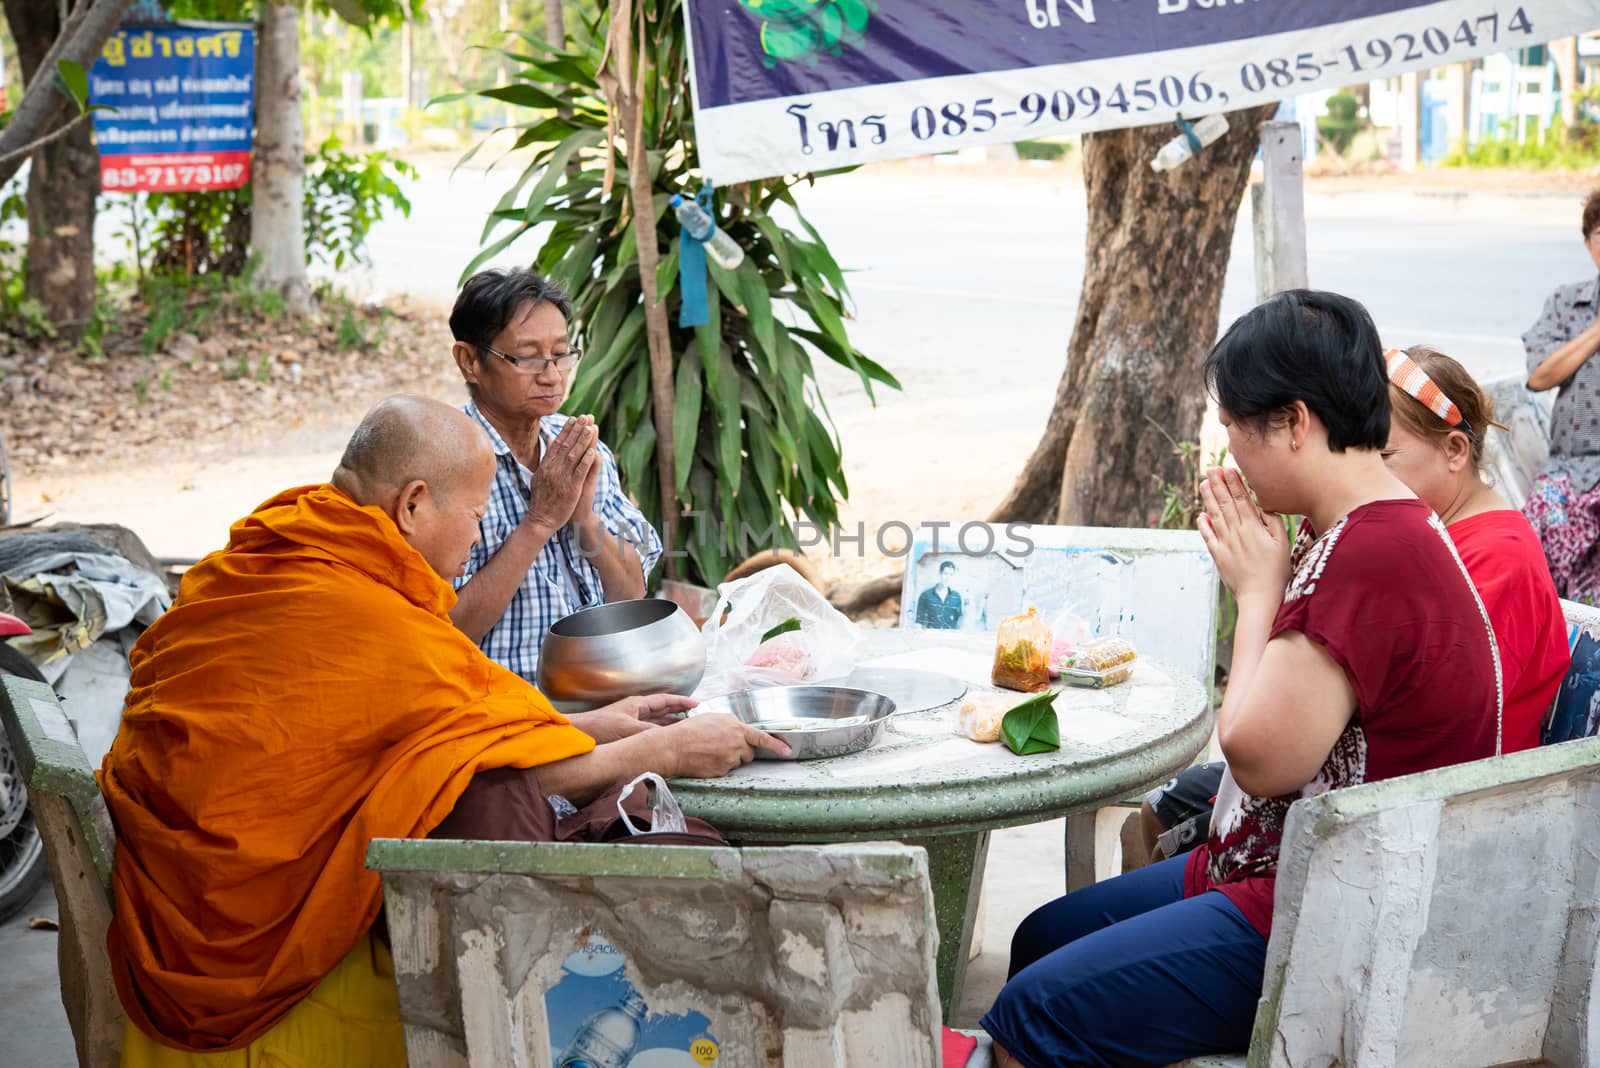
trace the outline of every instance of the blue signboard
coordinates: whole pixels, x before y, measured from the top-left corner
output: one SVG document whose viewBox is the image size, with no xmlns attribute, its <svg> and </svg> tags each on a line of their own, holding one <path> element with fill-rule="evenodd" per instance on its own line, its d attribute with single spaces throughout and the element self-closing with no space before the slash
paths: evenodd
<svg viewBox="0 0 1600 1068">
<path fill-rule="evenodd" d="M 94 126 L 101 159 L 102 190 L 164 192 L 236 188 L 249 184 L 254 125 L 254 30 L 249 26 L 201 26 L 123 27 L 110 38 L 90 73 L 90 103 L 115 109 L 94 112 Z"/>
</svg>

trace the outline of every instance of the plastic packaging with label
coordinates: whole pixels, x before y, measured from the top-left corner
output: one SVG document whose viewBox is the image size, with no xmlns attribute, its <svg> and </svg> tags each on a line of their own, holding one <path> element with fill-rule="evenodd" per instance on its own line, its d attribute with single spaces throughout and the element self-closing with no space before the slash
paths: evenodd
<svg viewBox="0 0 1600 1068">
<path fill-rule="evenodd" d="M 1062 682 L 1073 686 L 1089 688 L 1102 688 L 1125 682 L 1130 678 L 1138 655 L 1131 643 L 1121 638 L 1104 638 L 1090 643 L 1059 657 L 1055 665 Z"/>
</svg>

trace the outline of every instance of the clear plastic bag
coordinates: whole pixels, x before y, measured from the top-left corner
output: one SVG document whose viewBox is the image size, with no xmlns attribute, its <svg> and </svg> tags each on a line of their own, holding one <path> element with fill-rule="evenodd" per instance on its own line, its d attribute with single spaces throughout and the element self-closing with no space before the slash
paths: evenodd
<svg viewBox="0 0 1600 1068">
<path fill-rule="evenodd" d="M 861 639 L 858 627 L 835 608 L 800 574 L 784 563 L 718 587 L 718 601 L 703 629 L 707 648 L 707 672 L 693 695 L 699 701 L 746 688 L 814 682 L 842 677 L 855 667 L 861 651 Z M 771 632 L 787 624 L 792 628 L 770 637 Z"/>
<path fill-rule="evenodd" d="M 1017 702 L 1018 698 L 984 694 L 968 696 L 959 709 L 956 733 L 973 741 L 987 743 L 1000 741 L 1004 716 Z"/>
<path fill-rule="evenodd" d="M 1052 642 L 1051 630 L 1033 607 L 1025 613 L 1004 619 L 999 628 L 992 673 L 993 685 L 1035 694 L 1049 686 Z"/>
<path fill-rule="evenodd" d="M 639 835 L 647 832 L 640 830 L 629 817 L 623 803 L 642 782 L 647 795 L 650 786 L 654 786 L 656 793 L 655 803 L 651 810 L 651 822 L 648 832 L 687 833 L 687 827 L 680 807 L 662 777 L 651 771 L 638 776 L 627 784 L 620 793 L 617 803 L 618 815 L 631 834 Z"/>
</svg>

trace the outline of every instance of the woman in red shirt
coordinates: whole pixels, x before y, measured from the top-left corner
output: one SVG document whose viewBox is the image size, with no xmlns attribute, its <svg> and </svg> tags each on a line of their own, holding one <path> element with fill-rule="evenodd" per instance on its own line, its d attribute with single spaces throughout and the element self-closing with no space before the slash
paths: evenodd
<svg viewBox="0 0 1600 1068">
<path fill-rule="evenodd" d="M 1503 750 L 1510 753 L 1540 745 L 1542 725 L 1571 662 L 1563 614 L 1540 541 L 1523 514 L 1509 505 L 1484 479 L 1483 434 L 1492 421 L 1493 402 L 1460 364 L 1429 346 L 1386 353 L 1392 416 L 1384 458 L 1391 471 L 1440 516 L 1485 606 L 1499 645 L 1505 692 Z M 1205 836 L 1222 773 L 1221 761 L 1192 767 L 1148 795 L 1140 809 L 1147 856 L 1157 860 L 1193 849 Z"/>
<path fill-rule="evenodd" d="M 1090 887 L 1036 910 L 1013 939 L 1010 979 L 984 1020 L 1001 1066 L 1165 1066 L 1189 1056 L 1246 1049 L 1261 988 L 1282 824 L 1292 801 L 1334 789 L 1493 755 L 1500 750 L 1500 673 L 1494 637 L 1481 603 L 1437 516 L 1383 464 L 1391 411 L 1384 356 L 1371 318 L 1356 301 L 1326 292 L 1292 291 L 1275 296 L 1233 324 L 1206 361 L 1234 457 L 1255 495 L 1236 471 L 1211 470 L 1202 487 L 1201 535 L 1239 606 L 1229 684 L 1218 718 L 1218 738 L 1228 763 L 1209 842 L 1190 853 Z M 1283 513 L 1305 517 L 1293 551 L 1284 532 Z"/>
<path fill-rule="evenodd" d="M 1483 434 L 1491 423 L 1493 402 L 1459 363 L 1430 347 L 1422 345 L 1387 353 L 1393 418 L 1383 459 L 1394 473 L 1440 516 L 1484 603 L 1498 639 L 1505 693 L 1503 751 L 1512 752 L 1538 746 L 1542 724 L 1569 667 L 1570 655 L 1562 609 L 1541 543 L 1526 518 L 1483 479 Z"/>
</svg>

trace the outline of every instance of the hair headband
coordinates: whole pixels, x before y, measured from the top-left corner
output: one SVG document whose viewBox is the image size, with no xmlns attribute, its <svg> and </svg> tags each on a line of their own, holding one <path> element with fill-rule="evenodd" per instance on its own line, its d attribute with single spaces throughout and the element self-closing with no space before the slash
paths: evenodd
<svg viewBox="0 0 1600 1068">
<path fill-rule="evenodd" d="M 1416 400 L 1450 426 L 1460 429 L 1471 437 L 1475 437 L 1475 432 L 1456 405 L 1421 368 L 1402 350 L 1390 349 L 1385 352 L 1388 378 L 1390 382 Z"/>
</svg>

